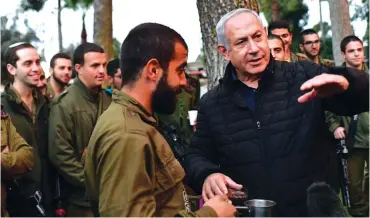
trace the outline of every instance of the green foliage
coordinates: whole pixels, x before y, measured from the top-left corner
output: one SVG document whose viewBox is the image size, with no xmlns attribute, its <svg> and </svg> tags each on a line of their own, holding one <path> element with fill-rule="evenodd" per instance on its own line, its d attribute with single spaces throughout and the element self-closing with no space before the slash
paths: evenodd
<svg viewBox="0 0 370 218">
<path fill-rule="evenodd" d="M 114 59 L 119 58 L 121 44 L 118 40 L 117 38 L 113 38 L 113 42 L 114 58 L 116 58 Z"/>
<path fill-rule="evenodd" d="M 36 12 L 40 11 L 43 7 L 46 1 L 47 0 L 22 0 L 21 3 L 21 7 L 24 11 L 33 10 L 38 11 Z"/>
<path fill-rule="evenodd" d="M 308 7 L 303 2 L 303 0 L 279 0 L 280 8 L 280 16 L 281 20 L 288 20 L 291 24 L 291 30 L 293 34 L 293 39 L 291 49 L 296 52 L 299 51 L 299 37 L 298 39 L 299 34 L 302 30 L 302 28 L 307 24 L 308 16 L 307 11 L 308 13 Z M 272 9 L 271 0 L 260 0 L 261 10 L 264 14 L 269 24 L 272 20 Z"/>
<path fill-rule="evenodd" d="M 94 0 L 64 0 L 65 2 L 65 7 L 68 8 L 75 10 L 76 10 L 80 7 L 84 9 L 87 9 L 93 4 Z"/>
<path fill-rule="evenodd" d="M 353 16 L 351 17 L 351 21 L 354 21 L 358 19 L 367 22 L 367 28 L 364 35 L 363 40 L 366 43 L 364 44 L 369 44 L 369 34 L 370 28 L 369 30 L 370 25 L 369 20 L 369 0 L 362 0 L 362 5 L 354 4 L 352 0 L 348 3 L 355 7 L 355 12 Z M 368 54 L 367 52 L 366 54 Z"/>
<path fill-rule="evenodd" d="M 327 59 L 333 60 L 333 56 L 332 41 L 332 37 L 327 33 L 331 30 L 331 26 L 326 22 L 323 22 L 323 29 L 322 31 L 320 41 L 321 39 L 321 47 L 320 56 Z M 318 22 L 313 28 L 316 32 L 320 32 L 320 25 Z"/>
</svg>

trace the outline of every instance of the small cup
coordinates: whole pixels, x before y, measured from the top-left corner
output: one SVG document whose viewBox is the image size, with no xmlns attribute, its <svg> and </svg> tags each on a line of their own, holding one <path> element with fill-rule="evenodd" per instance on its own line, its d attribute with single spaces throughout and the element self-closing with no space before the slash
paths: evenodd
<svg viewBox="0 0 370 218">
<path fill-rule="evenodd" d="M 246 190 L 240 190 L 228 189 L 228 196 L 229 198 L 232 202 L 234 206 L 244 206 L 245 202 L 247 198 L 247 194 Z"/>
<path fill-rule="evenodd" d="M 196 110 L 190 110 L 189 112 L 188 110 L 189 122 L 191 126 L 194 126 L 195 125 L 197 118 L 198 111 Z"/>
</svg>

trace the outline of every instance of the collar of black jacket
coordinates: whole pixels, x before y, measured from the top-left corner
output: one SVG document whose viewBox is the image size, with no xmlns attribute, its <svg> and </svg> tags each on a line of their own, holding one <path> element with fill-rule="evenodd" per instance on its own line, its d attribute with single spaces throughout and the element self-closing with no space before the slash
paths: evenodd
<svg viewBox="0 0 370 218">
<path fill-rule="evenodd" d="M 229 62 L 226 67 L 225 71 L 224 76 L 223 78 L 219 80 L 220 84 L 224 85 L 229 88 L 235 87 L 234 84 L 240 81 L 238 79 L 236 80 L 234 79 L 236 74 L 236 72 L 235 67 L 231 64 L 233 63 Z M 271 54 L 270 59 L 270 60 L 266 68 L 263 72 L 260 73 L 261 79 L 259 82 L 259 87 L 267 82 L 269 77 L 273 74 L 275 65 L 275 61 Z"/>
</svg>

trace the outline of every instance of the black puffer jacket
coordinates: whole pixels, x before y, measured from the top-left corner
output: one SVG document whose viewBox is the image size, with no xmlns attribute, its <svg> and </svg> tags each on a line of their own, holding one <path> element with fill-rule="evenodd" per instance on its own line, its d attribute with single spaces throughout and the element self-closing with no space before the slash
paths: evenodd
<svg viewBox="0 0 370 218">
<path fill-rule="evenodd" d="M 257 198 L 274 200 L 277 204 L 276 216 L 307 216 L 306 202 L 306 188 L 315 181 L 327 181 L 331 152 L 335 152 L 330 142 L 331 138 L 324 121 L 324 110 L 332 111 L 338 114 L 349 115 L 369 110 L 369 79 L 366 73 L 352 69 L 344 68 L 328 68 L 308 62 L 299 62 L 293 63 L 279 62 L 271 60 L 259 83 L 256 95 L 256 103 L 255 114 L 249 109 L 245 100 L 235 88 L 240 81 L 232 78 L 235 69 L 230 63 L 227 68 L 225 74 L 219 85 L 204 95 L 201 100 L 198 114 L 197 129 L 193 137 L 190 149 L 186 157 L 185 164 L 190 185 L 200 193 L 205 178 L 212 173 L 217 172 L 223 173 L 249 190 L 249 199 Z M 305 104 L 301 104 L 296 101 L 303 93 L 299 87 L 307 80 L 321 73 L 327 73 L 340 74 L 346 77 L 350 83 L 349 89 L 345 92 L 327 99 L 317 99 Z"/>
</svg>

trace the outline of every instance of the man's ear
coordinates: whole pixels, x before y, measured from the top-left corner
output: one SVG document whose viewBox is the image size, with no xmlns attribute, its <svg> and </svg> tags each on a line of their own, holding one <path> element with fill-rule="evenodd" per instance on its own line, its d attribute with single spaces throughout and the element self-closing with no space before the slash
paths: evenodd
<svg viewBox="0 0 370 218">
<path fill-rule="evenodd" d="M 345 53 L 343 52 L 341 52 L 343 58 L 345 59 Z"/>
<path fill-rule="evenodd" d="M 230 61 L 230 60 L 227 49 L 226 48 L 224 45 L 218 45 L 217 48 L 218 52 L 226 59 L 224 60 Z"/>
<path fill-rule="evenodd" d="M 159 63 L 157 59 L 153 58 L 149 60 L 144 68 L 145 73 L 147 78 L 152 81 L 158 81 L 161 77 L 163 74 L 163 70 Z"/>
<path fill-rule="evenodd" d="M 80 73 L 80 71 L 82 67 L 80 64 L 75 64 L 75 66 L 74 67 L 77 74 L 78 76 Z"/>
<path fill-rule="evenodd" d="M 299 46 L 301 51 L 304 52 L 304 48 L 302 43 L 300 43 Z"/>
<path fill-rule="evenodd" d="M 49 68 L 49 72 L 51 76 L 53 73 L 53 69 L 51 68 Z"/>
<path fill-rule="evenodd" d="M 9 73 L 13 76 L 15 76 L 16 72 L 16 68 L 11 64 L 7 64 L 6 66 Z"/>
</svg>

